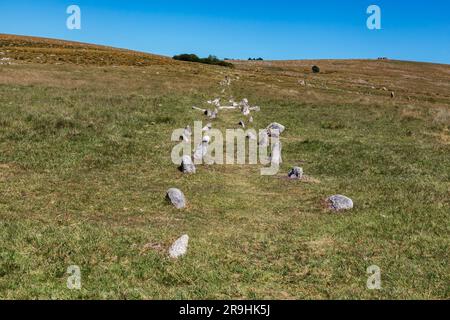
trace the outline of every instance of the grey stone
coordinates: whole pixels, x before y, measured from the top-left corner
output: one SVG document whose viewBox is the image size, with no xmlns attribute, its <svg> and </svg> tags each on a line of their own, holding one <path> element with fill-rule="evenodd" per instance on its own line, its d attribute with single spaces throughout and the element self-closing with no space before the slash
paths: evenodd
<svg viewBox="0 0 450 320">
<path fill-rule="evenodd" d="M 185 155 L 182 157 L 182 161 L 180 169 L 183 173 L 192 174 L 196 173 L 196 169 L 191 157 L 187 155 Z"/>
<path fill-rule="evenodd" d="M 267 147 L 269 144 L 269 137 L 268 130 L 261 130 L 259 136 L 259 146 L 262 147 Z"/>
<path fill-rule="evenodd" d="M 192 131 L 190 127 L 191 126 L 187 126 L 184 130 L 183 134 L 180 138 L 180 140 L 184 141 L 184 142 L 188 143 L 190 142 L 190 138 L 192 135 Z"/>
<path fill-rule="evenodd" d="M 256 135 L 252 132 L 248 132 L 246 137 L 250 140 L 257 140 L 257 139 Z"/>
<path fill-rule="evenodd" d="M 201 143 L 198 145 L 194 153 L 194 159 L 198 161 L 203 160 L 203 158 L 207 155 L 209 142 L 210 142 L 210 137 L 208 136 L 204 136 Z"/>
<path fill-rule="evenodd" d="M 167 191 L 166 199 L 167 198 L 177 209 L 181 209 L 185 207 L 186 206 L 186 202 L 184 194 L 178 189 L 174 188 L 172 188 Z"/>
<path fill-rule="evenodd" d="M 267 130 L 261 130 L 259 134 L 259 146 L 262 147 L 267 147 L 269 144 L 269 132 L 268 134 Z"/>
<path fill-rule="evenodd" d="M 243 128 L 245 128 L 245 124 L 244 121 L 240 121 L 239 123 L 239 127 L 240 126 Z"/>
<path fill-rule="evenodd" d="M 180 257 L 185 255 L 187 252 L 189 237 L 188 235 L 183 235 L 173 243 L 169 250 L 169 255 L 171 258 L 176 259 Z"/>
<path fill-rule="evenodd" d="M 349 198 L 345 196 L 341 195 L 333 195 L 326 200 L 330 203 L 330 208 L 336 211 L 347 210 L 352 209 L 353 207 L 353 201 Z"/>
<path fill-rule="evenodd" d="M 213 124 L 209 123 L 201 130 L 204 132 L 210 131 L 212 129 L 212 125 Z"/>
<path fill-rule="evenodd" d="M 303 169 L 300 167 L 294 167 L 289 171 L 288 176 L 291 179 L 301 179 L 303 176 Z"/>
<path fill-rule="evenodd" d="M 282 145 L 280 141 L 278 141 L 274 143 L 272 147 L 271 159 L 271 163 L 274 165 L 280 165 L 282 162 L 281 152 L 282 150 Z"/>
<path fill-rule="evenodd" d="M 286 127 L 276 122 L 273 123 L 272 123 L 266 128 L 269 130 L 274 130 L 272 131 L 278 130 L 280 134 L 284 132 L 285 128 Z"/>
</svg>

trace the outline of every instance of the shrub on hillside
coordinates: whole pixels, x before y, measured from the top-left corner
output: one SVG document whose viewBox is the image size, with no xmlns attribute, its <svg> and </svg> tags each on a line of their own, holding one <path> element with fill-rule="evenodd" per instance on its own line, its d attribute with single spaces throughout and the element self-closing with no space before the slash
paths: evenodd
<svg viewBox="0 0 450 320">
<path fill-rule="evenodd" d="M 235 66 L 231 63 L 223 61 L 217 58 L 216 56 L 210 55 L 206 58 L 199 58 L 197 55 L 193 54 L 181 54 L 179 55 L 175 55 L 172 59 L 183 61 L 193 62 L 206 64 L 223 66 L 226 67 L 233 67 Z"/>
</svg>

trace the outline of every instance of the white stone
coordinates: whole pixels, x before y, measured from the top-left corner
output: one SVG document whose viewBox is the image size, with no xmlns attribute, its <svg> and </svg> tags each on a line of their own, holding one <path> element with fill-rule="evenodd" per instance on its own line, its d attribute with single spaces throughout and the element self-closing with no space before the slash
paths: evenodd
<svg viewBox="0 0 450 320">
<path fill-rule="evenodd" d="M 177 209 L 181 209 L 185 207 L 186 205 L 185 197 L 183 193 L 178 189 L 174 188 L 172 188 L 167 191 L 166 197 Z"/>
<path fill-rule="evenodd" d="M 326 200 L 329 202 L 330 206 L 331 209 L 336 211 L 347 210 L 352 209 L 354 205 L 352 199 L 342 195 L 334 195 L 330 197 Z"/>
<path fill-rule="evenodd" d="M 182 161 L 180 169 L 183 173 L 192 174 L 196 173 L 196 169 L 191 157 L 187 155 L 185 155 L 182 157 Z"/>
<path fill-rule="evenodd" d="M 187 252 L 189 237 L 188 235 L 183 235 L 173 243 L 169 250 L 169 255 L 171 258 L 176 259 L 180 257 L 185 255 Z"/>
</svg>

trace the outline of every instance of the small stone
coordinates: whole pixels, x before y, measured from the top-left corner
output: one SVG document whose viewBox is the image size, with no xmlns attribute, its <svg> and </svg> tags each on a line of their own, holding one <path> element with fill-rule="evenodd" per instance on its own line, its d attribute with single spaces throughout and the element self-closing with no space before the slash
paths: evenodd
<svg viewBox="0 0 450 320">
<path fill-rule="evenodd" d="M 184 129 L 183 135 L 180 137 L 180 141 L 181 140 L 185 142 L 188 143 L 190 142 L 190 138 L 192 135 L 192 131 L 189 125 Z"/>
<path fill-rule="evenodd" d="M 198 145 L 194 153 L 194 158 L 195 160 L 200 161 L 207 155 L 209 142 L 210 142 L 210 137 L 208 136 L 204 136 L 201 143 Z"/>
<path fill-rule="evenodd" d="M 183 173 L 190 174 L 194 174 L 196 171 L 196 169 L 191 157 L 187 155 L 185 155 L 182 157 L 182 161 L 180 169 Z"/>
<path fill-rule="evenodd" d="M 185 207 L 186 205 L 185 197 L 183 193 L 178 189 L 174 188 L 172 188 L 167 191 L 166 199 L 167 198 L 177 209 L 181 209 Z"/>
<path fill-rule="evenodd" d="M 245 124 L 242 120 L 241 122 L 240 120 L 239 125 L 240 126 L 243 128 L 245 128 Z"/>
<path fill-rule="evenodd" d="M 262 147 L 267 147 L 269 144 L 269 135 L 268 130 L 262 130 L 259 135 L 259 146 Z"/>
<path fill-rule="evenodd" d="M 256 135 L 252 132 L 248 132 L 246 137 L 250 140 L 257 140 L 257 139 Z"/>
<path fill-rule="evenodd" d="M 395 98 L 395 92 L 391 92 L 391 98 Z"/>
<path fill-rule="evenodd" d="M 180 257 L 185 255 L 187 252 L 189 237 L 188 235 L 183 235 L 173 243 L 169 250 L 169 255 L 171 258 L 176 259 Z"/>
<path fill-rule="evenodd" d="M 252 116 L 250 116 L 249 119 L 249 123 L 253 123 L 254 120 Z"/>
<path fill-rule="evenodd" d="M 212 129 L 212 125 L 213 124 L 209 123 L 201 130 L 204 132 L 206 132 Z"/>
<path fill-rule="evenodd" d="M 213 110 L 209 116 L 210 119 L 216 119 L 218 115 L 218 110 L 217 107 L 214 111 Z"/>
<path fill-rule="evenodd" d="M 288 176 L 291 179 L 301 179 L 303 176 L 303 169 L 300 167 L 294 167 L 289 171 Z"/>
<path fill-rule="evenodd" d="M 283 134 L 284 129 L 285 131 L 285 126 L 282 125 L 278 123 L 274 122 L 275 123 L 271 123 L 267 128 L 269 130 L 278 130 L 280 135 L 282 132 Z"/>
<path fill-rule="evenodd" d="M 278 141 L 273 145 L 272 149 L 271 158 L 271 163 L 274 165 L 280 165 L 282 162 L 281 152 L 282 150 L 282 145 L 280 141 Z"/>
<path fill-rule="evenodd" d="M 334 195 L 330 197 L 326 200 L 330 203 L 330 208 L 335 211 L 348 210 L 353 208 L 353 201 L 349 198 L 345 196 L 341 195 Z"/>
</svg>

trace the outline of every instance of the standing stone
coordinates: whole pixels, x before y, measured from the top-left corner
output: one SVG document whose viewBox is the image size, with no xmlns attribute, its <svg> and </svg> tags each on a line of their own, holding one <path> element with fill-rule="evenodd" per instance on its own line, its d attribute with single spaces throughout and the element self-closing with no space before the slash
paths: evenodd
<svg viewBox="0 0 450 320">
<path fill-rule="evenodd" d="M 326 200 L 329 202 L 331 210 L 339 211 L 344 210 L 348 210 L 353 208 L 353 201 L 349 198 L 345 196 L 341 195 L 334 195 L 330 197 Z"/>
<path fill-rule="evenodd" d="M 267 147 L 269 144 L 269 137 L 268 130 L 264 130 L 260 132 L 259 137 L 259 146 L 262 147 Z"/>
<path fill-rule="evenodd" d="M 267 128 L 269 130 L 278 130 L 280 134 L 284 132 L 285 128 L 286 127 L 278 123 L 274 122 L 275 123 L 271 123 Z"/>
<path fill-rule="evenodd" d="M 174 188 L 172 188 L 167 191 L 166 199 L 167 198 L 177 209 L 181 209 L 185 207 L 186 206 L 186 202 L 184 194 L 178 189 Z"/>
<path fill-rule="evenodd" d="M 187 155 L 185 155 L 182 157 L 182 161 L 180 169 L 183 173 L 192 174 L 196 173 L 196 169 L 191 157 Z"/>
<path fill-rule="evenodd" d="M 202 141 L 197 147 L 194 153 L 194 159 L 198 161 L 202 160 L 207 154 L 208 150 L 208 146 L 210 141 L 210 137 L 209 136 L 205 136 Z"/>
<path fill-rule="evenodd" d="M 180 141 L 181 140 L 185 142 L 188 143 L 190 142 L 190 138 L 192 135 L 192 131 L 189 125 L 184 129 L 183 135 L 180 137 Z"/>
<path fill-rule="evenodd" d="M 189 237 L 188 235 L 183 235 L 173 243 L 169 250 L 169 256 L 174 259 L 176 259 L 186 254 L 187 252 Z"/>
<path fill-rule="evenodd" d="M 214 111 L 213 110 L 209 116 L 210 119 L 216 119 L 218 115 L 218 110 L 217 107 Z"/>
<path fill-rule="evenodd" d="M 303 169 L 300 167 L 294 167 L 289 171 L 288 176 L 291 179 L 301 179 L 303 176 Z"/>
<path fill-rule="evenodd" d="M 282 145 L 280 141 L 278 141 L 273 145 L 272 149 L 271 158 L 271 163 L 275 165 L 280 165 L 282 162 L 281 152 L 282 150 Z"/>
</svg>

